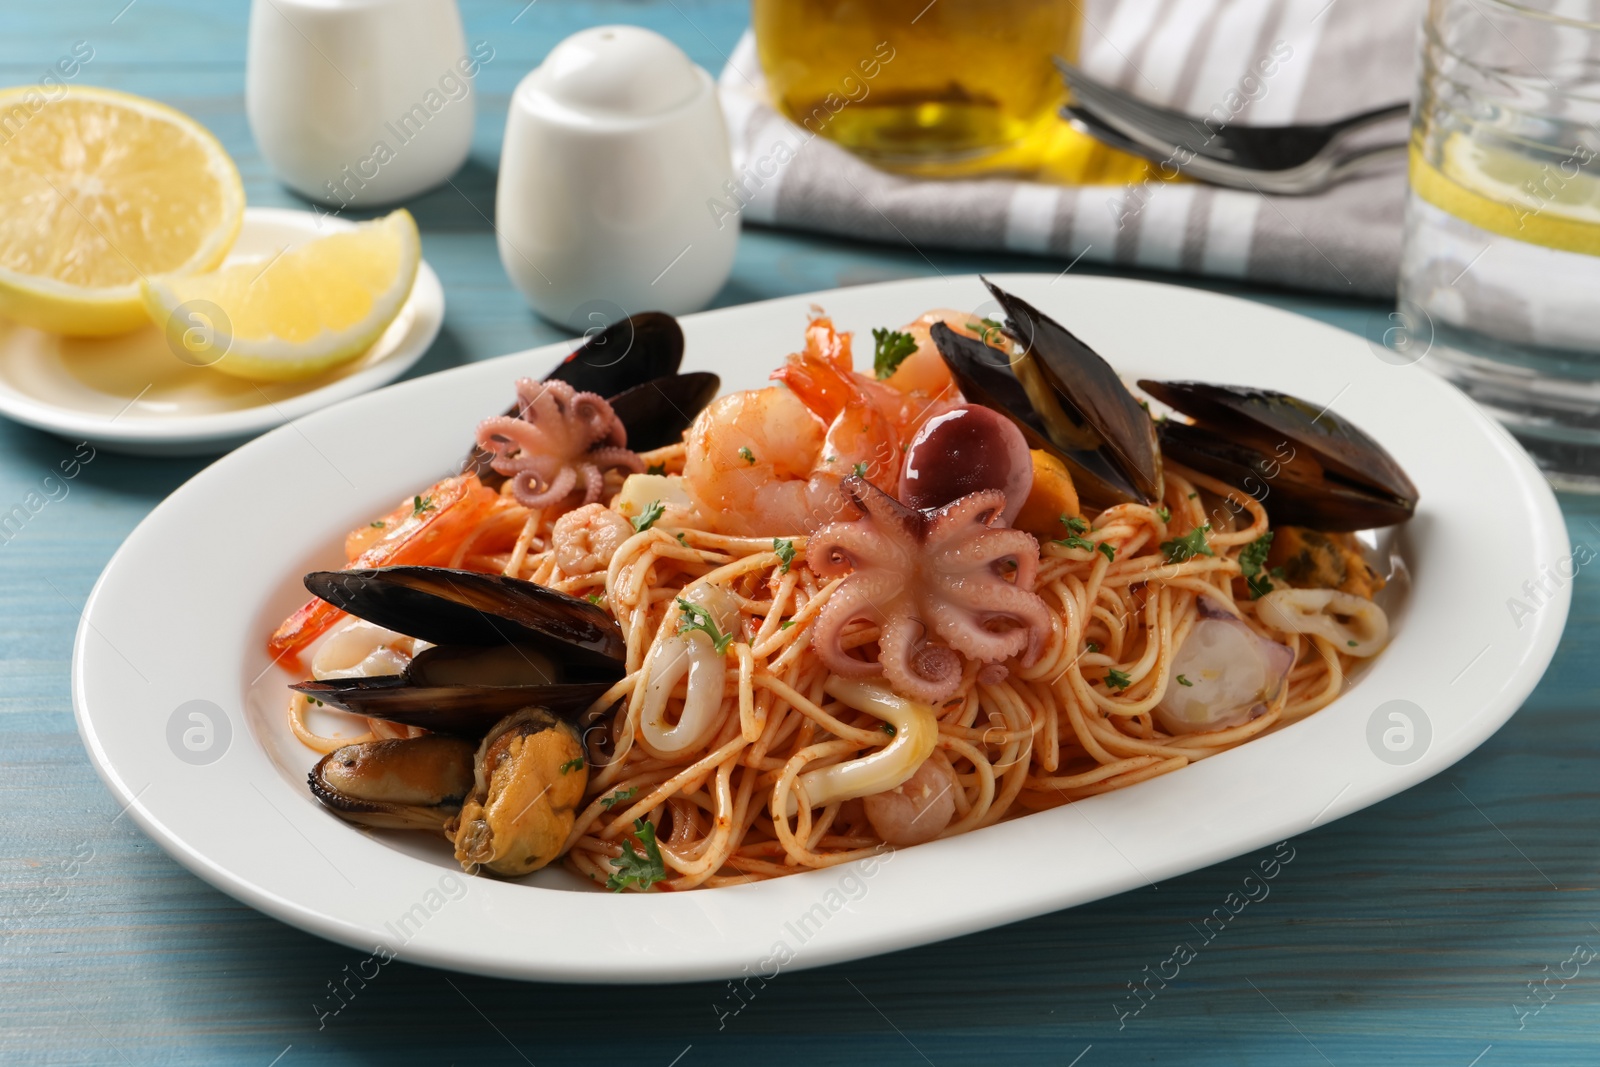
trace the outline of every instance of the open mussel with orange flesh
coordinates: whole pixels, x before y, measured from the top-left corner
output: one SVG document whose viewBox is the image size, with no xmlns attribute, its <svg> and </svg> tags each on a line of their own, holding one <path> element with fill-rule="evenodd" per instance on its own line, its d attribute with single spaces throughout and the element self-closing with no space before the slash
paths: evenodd
<svg viewBox="0 0 1600 1067">
<path fill-rule="evenodd" d="M 1008 317 L 1003 328 L 1009 351 L 959 333 L 940 323 L 933 326 L 930 335 L 966 399 L 1003 413 L 1020 427 L 1031 449 L 1042 449 L 1060 459 L 1070 472 L 1083 502 L 1098 509 L 1126 502 L 1156 503 L 1162 494 L 1161 457 L 1152 420 L 1107 362 L 1069 331 L 1030 304 L 984 280 Z"/>
<path fill-rule="evenodd" d="M 479 742 L 442 735 L 360 742 L 341 747 L 325 756 L 308 775 L 309 789 L 322 804 L 347 821 L 372 828 L 437 831 L 453 844 L 456 858 L 470 874 L 481 870 L 508 878 L 528 874 L 558 858 L 571 831 L 587 785 L 587 771 L 581 738 L 572 724 L 545 709 L 533 707 L 513 712 L 492 725 Z"/>
<path fill-rule="evenodd" d="M 638 453 L 677 442 L 699 412 L 712 401 L 721 388 L 719 376 L 706 372 L 679 373 L 685 345 L 681 328 L 673 316 L 660 312 L 644 312 L 619 320 L 596 332 L 545 377 L 544 381 L 562 381 L 579 391 L 605 397 L 627 432 L 626 447 Z M 486 486 L 497 490 L 507 477 L 491 468 L 492 453 L 475 445 L 464 462 L 460 473 L 475 473 Z M 514 403 L 503 414 L 517 416 L 520 405 Z"/>
<path fill-rule="evenodd" d="M 309 573 L 304 582 L 313 594 L 356 617 L 434 645 L 415 656 L 400 675 L 301 682 L 292 688 L 329 705 L 364 716 L 461 736 L 479 737 L 507 715 L 530 705 L 575 718 L 625 674 L 625 643 L 615 621 L 598 606 L 527 581 L 501 576 L 427 566 Z"/>
<path fill-rule="evenodd" d="M 426 736 L 350 743 L 326 755 L 309 774 L 309 789 L 322 804 L 345 820 L 374 828 L 441 830 L 466 869 L 513 877 L 539 869 L 559 856 L 588 782 L 584 745 L 573 722 L 624 674 L 625 644 L 613 619 L 593 605 L 526 581 L 428 566 L 311 573 L 304 582 L 315 595 L 363 620 L 433 645 L 416 654 L 398 675 L 305 681 L 291 687 L 317 700 L 360 715 L 428 729 Z"/>
<path fill-rule="evenodd" d="M 346 745 L 327 754 L 308 775 L 311 793 L 322 803 L 348 821 L 374 828 L 440 830 L 458 813 L 474 786 L 473 759 L 477 744 L 467 739 L 442 735 L 430 735 L 414 738 L 377 740 Z"/>
<path fill-rule="evenodd" d="M 1139 381 L 1146 393 L 1194 420 L 1189 423 L 1170 418 L 1160 427 L 1160 447 L 1169 458 L 1251 494 L 1263 503 L 1273 523 L 1336 533 L 1383 527 L 1405 522 L 1413 515 L 1418 499 L 1418 490 L 1391 454 L 1358 427 L 1323 407 L 1283 393 L 1258 388 L 1190 382 Z"/>
<path fill-rule="evenodd" d="M 490 730 L 478 747 L 473 760 L 473 788 L 464 801 L 459 816 L 444 826 L 454 845 L 456 858 L 470 874 L 482 869 L 501 876 L 516 877 L 538 870 L 560 855 L 575 822 L 588 783 L 581 738 L 570 723 L 541 708 L 528 708 L 509 716 Z"/>
</svg>

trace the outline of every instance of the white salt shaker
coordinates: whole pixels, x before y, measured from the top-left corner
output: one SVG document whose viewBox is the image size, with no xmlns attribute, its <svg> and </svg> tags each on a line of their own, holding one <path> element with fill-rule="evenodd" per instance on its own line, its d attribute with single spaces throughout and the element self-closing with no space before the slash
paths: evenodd
<svg viewBox="0 0 1600 1067">
<path fill-rule="evenodd" d="M 455 0 L 252 0 L 246 76 L 246 104 L 250 127 L 262 155 L 287 185 L 303 195 L 330 205 L 364 207 L 402 201 L 443 183 L 463 164 L 470 150 L 474 121 L 473 79 L 495 52 L 485 42 L 468 49 Z"/>
<path fill-rule="evenodd" d="M 563 41 L 518 86 L 511 99 L 497 186 L 496 223 L 500 256 L 509 275 L 537 313 L 582 332 L 626 314 L 647 310 L 681 313 L 703 307 L 723 285 L 732 267 L 740 223 L 725 207 L 732 168 L 728 136 L 711 77 L 665 37 L 643 28 L 618 25 L 584 30 Z"/>
</svg>

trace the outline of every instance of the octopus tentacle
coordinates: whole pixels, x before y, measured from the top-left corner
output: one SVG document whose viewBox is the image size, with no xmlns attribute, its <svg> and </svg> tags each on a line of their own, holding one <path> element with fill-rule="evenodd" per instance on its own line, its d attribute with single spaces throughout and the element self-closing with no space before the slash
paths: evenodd
<svg viewBox="0 0 1600 1067">
<path fill-rule="evenodd" d="M 989 665 L 1017 656 L 1025 666 L 1037 661 L 1051 632 L 1051 618 L 1045 602 L 1032 591 L 1038 568 L 1038 543 L 1030 534 L 1010 528 L 1004 520 L 1005 493 L 991 490 L 976 492 L 926 513 L 905 506 L 859 477 L 846 478 L 840 485 L 860 515 L 852 521 L 835 522 L 817 531 L 807 543 L 807 564 L 821 578 L 845 577 L 819 616 L 813 634 L 814 648 L 832 671 L 853 678 L 882 673 L 896 690 L 913 699 L 940 703 L 956 691 L 963 677 L 961 655 Z M 880 626 L 878 663 L 872 666 L 841 649 L 842 632 L 849 624 L 865 617 Z M 1002 667 L 984 675 L 997 680 Z"/>
<path fill-rule="evenodd" d="M 934 550 L 941 548 L 947 537 L 964 535 L 971 529 L 1005 529 L 1001 518 L 1005 505 L 1005 496 L 1000 490 L 985 490 L 968 494 L 927 514 L 925 543 Z"/>
<path fill-rule="evenodd" d="M 1002 564 L 1011 564 L 1010 583 L 1021 588 L 1031 590 L 1037 577 L 1039 545 L 1030 533 L 1013 529 L 987 530 L 982 536 L 948 544 L 933 557 L 939 562 L 934 572 L 941 575 L 986 575 L 1001 576 L 1005 573 Z"/>
<path fill-rule="evenodd" d="M 902 546 L 885 539 L 874 530 L 866 528 L 861 523 L 835 523 L 809 537 L 807 544 L 807 567 L 820 577 L 833 578 L 867 566 L 903 571 L 909 569 L 911 562 Z"/>
<path fill-rule="evenodd" d="M 540 452 L 548 446 L 547 434 L 540 427 L 511 416 L 493 416 L 482 421 L 477 430 L 477 442 L 479 447 L 497 454 L 504 454 L 519 450 L 528 453 Z"/>
<path fill-rule="evenodd" d="M 850 655 L 842 646 L 843 631 L 855 621 L 866 621 L 882 627 L 893 622 L 893 610 L 901 597 L 895 595 L 895 590 L 882 580 L 863 576 L 865 580 L 858 582 L 851 580 L 842 584 L 827 601 L 813 625 L 812 642 L 820 657 L 833 673 L 845 677 L 860 678 L 880 676 L 883 672 L 882 664 Z"/>
<path fill-rule="evenodd" d="M 625 469 L 632 473 L 645 473 L 646 465 L 638 454 L 626 448 L 615 445 L 605 445 L 591 448 L 588 453 L 589 460 L 603 468 L 618 468 Z"/>
<path fill-rule="evenodd" d="M 590 461 L 576 465 L 576 470 L 583 477 L 584 491 L 583 505 L 596 503 L 604 492 L 604 479 L 600 467 Z"/>
<path fill-rule="evenodd" d="M 583 504 L 596 502 L 604 493 L 604 471 L 615 469 L 641 474 L 646 467 L 637 454 L 626 448 L 626 429 L 607 401 L 595 393 L 580 392 L 561 380 L 539 381 L 523 378 L 516 383 L 517 415 L 486 418 L 477 429 L 478 446 L 493 454 L 491 468 L 512 479 L 512 493 L 523 506 L 544 508 L 559 504 L 581 487 Z"/>
<path fill-rule="evenodd" d="M 1031 591 L 1006 584 L 982 586 L 981 595 L 976 595 L 971 583 L 962 583 L 953 588 L 946 587 L 945 595 L 928 610 L 929 625 L 953 647 L 980 661 L 993 662 L 1019 655 L 1025 667 L 1036 661 L 1050 632 L 1050 616 L 1044 601 Z M 978 601 L 970 608 L 961 600 Z"/>
<path fill-rule="evenodd" d="M 530 467 L 517 471 L 512 484 L 512 491 L 519 503 L 528 508 L 544 508 L 562 500 L 571 493 L 576 483 L 576 475 L 572 466 L 563 466 L 546 484 L 536 470 Z"/>
<path fill-rule="evenodd" d="M 904 538 L 920 542 L 924 535 L 923 529 L 926 521 L 921 513 L 902 504 L 863 478 L 858 476 L 844 479 L 839 488 L 863 514 L 887 532 L 898 533 Z"/>
<path fill-rule="evenodd" d="M 920 620 L 908 615 L 901 615 L 893 619 L 880 635 L 880 663 L 885 677 L 897 691 L 912 699 L 932 704 L 942 703 L 953 695 L 963 679 L 960 658 L 951 648 L 926 642 L 927 628 Z"/>
<path fill-rule="evenodd" d="M 605 399 L 594 393 L 574 393 L 568 405 L 573 417 L 589 428 L 592 442 L 619 446 L 623 441 L 610 441 L 613 431 L 620 429 L 620 423 Z"/>
</svg>

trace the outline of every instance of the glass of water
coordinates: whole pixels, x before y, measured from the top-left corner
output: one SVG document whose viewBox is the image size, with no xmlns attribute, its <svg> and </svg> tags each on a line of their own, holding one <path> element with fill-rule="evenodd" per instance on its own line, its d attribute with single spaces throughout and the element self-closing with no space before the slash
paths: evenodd
<svg viewBox="0 0 1600 1067">
<path fill-rule="evenodd" d="M 1420 81 L 1413 118 L 1406 226 L 1399 285 L 1400 316 L 1408 336 L 1401 347 L 1455 383 L 1502 421 L 1560 488 L 1600 493 L 1600 143 L 1600 0 L 1430 0 L 1421 47 Z"/>
</svg>

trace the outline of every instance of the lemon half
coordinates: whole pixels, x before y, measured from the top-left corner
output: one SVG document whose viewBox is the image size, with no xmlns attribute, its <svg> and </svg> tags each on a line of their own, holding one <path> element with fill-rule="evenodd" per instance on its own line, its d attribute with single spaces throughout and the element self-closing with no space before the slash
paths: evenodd
<svg viewBox="0 0 1600 1067">
<path fill-rule="evenodd" d="M 98 87 L 26 86 L 0 90 L 0 314 L 30 325 L 62 334 L 105 335 L 129 331 L 147 322 L 140 287 L 146 278 L 208 270 L 220 263 L 240 231 L 245 199 L 239 173 L 220 143 L 191 117 L 151 100 Z"/>
<path fill-rule="evenodd" d="M 411 214 L 402 208 L 385 217 L 358 225 L 352 230 L 317 238 L 263 260 L 236 264 L 212 273 L 153 279 L 144 286 L 147 311 L 187 353 L 186 359 L 239 377 L 260 380 L 291 380 L 312 376 L 361 355 L 373 345 L 399 313 L 411 291 L 421 258 L 420 237 Z"/>
<path fill-rule="evenodd" d="M 1545 162 L 1474 140 L 1460 132 L 1451 134 L 1442 146 L 1440 166 L 1431 166 L 1413 142 L 1410 158 L 1410 185 L 1420 197 L 1448 213 L 1490 233 L 1554 249 L 1600 256 L 1600 179 L 1593 176 L 1592 156 Z"/>
</svg>

